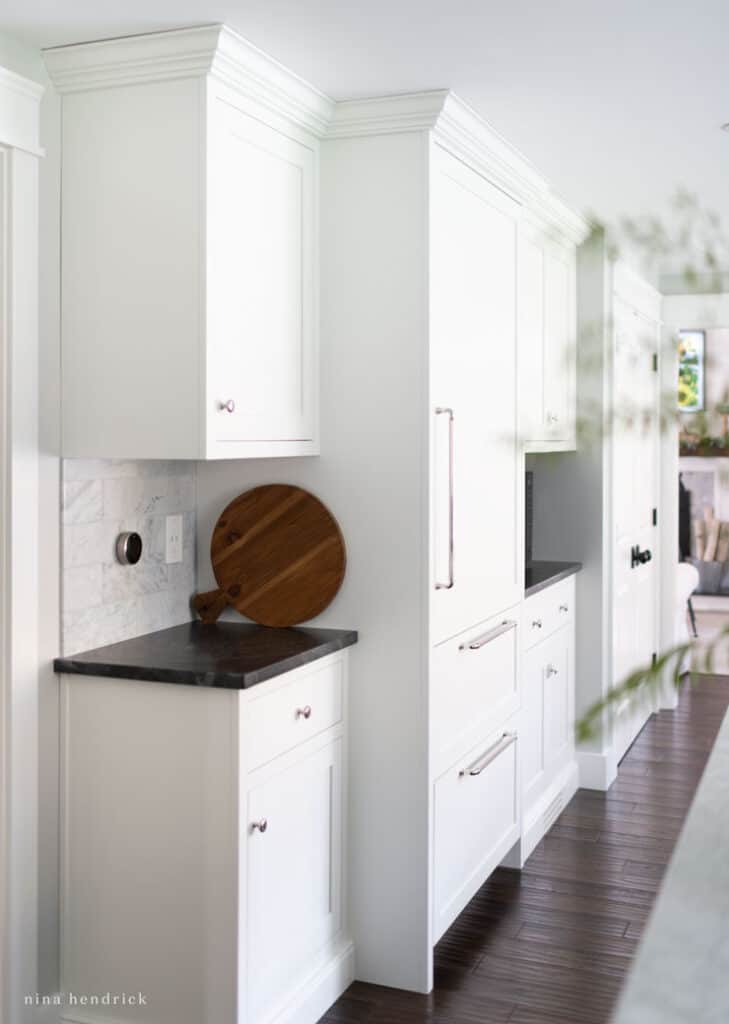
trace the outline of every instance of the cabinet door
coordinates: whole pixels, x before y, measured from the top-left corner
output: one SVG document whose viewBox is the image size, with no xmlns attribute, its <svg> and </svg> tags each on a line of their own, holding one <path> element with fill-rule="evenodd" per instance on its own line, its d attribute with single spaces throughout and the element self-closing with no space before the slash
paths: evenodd
<svg viewBox="0 0 729 1024">
<path fill-rule="evenodd" d="M 544 267 L 545 278 L 544 291 L 545 330 L 544 385 L 544 427 L 546 440 L 569 441 L 574 431 L 575 372 L 576 360 L 576 314 L 574 298 L 575 284 L 575 266 L 574 253 L 554 243 L 546 245 Z"/>
<path fill-rule="evenodd" d="M 252 1024 L 274 1010 L 276 1005 L 307 977 L 319 952 L 339 930 L 341 921 L 341 741 L 335 741 L 270 777 L 250 790 L 247 797 L 248 885 L 248 1019 Z"/>
<path fill-rule="evenodd" d="M 527 653 L 523 659 L 522 699 L 521 752 L 522 783 L 524 798 L 524 805 L 527 809 L 540 790 L 545 764 L 544 739 L 544 660 L 541 644 Z"/>
<path fill-rule="evenodd" d="M 521 229 L 519 241 L 518 278 L 518 328 L 520 431 L 526 441 L 543 439 L 544 434 L 545 407 L 544 396 L 545 352 L 544 252 L 540 237 L 525 224 Z"/>
<path fill-rule="evenodd" d="M 504 731 L 487 737 L 483 746 L 474 749 L 434 783 L 434 887 L 433 928 L 435 942 L 439 938 L 503 858 L 518 837 L 519 812 L 517 738 L 515 732 Z"/>
<path fill-rule="evenodd" d="M 435 146 L 432 188 L 431 278 L 431 401 L 432 588 L 433 642 L 440 642 L 518 602 L 521 590 L 521 478 L 517 446 L 516 401 L 516 264 L 517 204 L 474 172 Z"/>
<path fill-rule="evenodd" d="M 572 725 L 571 702 L 571 668 L 570 647 L 572 632 L 569 627 L 557 632 L 543 644 L 543 745 L 545 770 L 549 772 L 559 767 L 570 746 Z"/>
<path fill-rule="evenodd" d="M 316 155 L 314 150 L 217 99 L 211 102 L 207 197 L 208 213 L 207 260 L 207 409 L 208 437 L 214 441 L 280 441 L 313 439 L 315 432 L 315 185 Z"/>
<path fill-rule="evenodd" d="M 576 384 L 576 254 L 573 248 L 546 237 L 543 231 L 529 224 L 522 226 L 519 239 L 518 317 L 520 430 L 527 447 L 533 444 L 544 451 L 552 443 L 561 448 L 574 443 Z"/>
<path fill-rule="evenodd" d="M 568 760 L 571 753 L 574 722 L 573 669 L 574 627 L 569 625 L 562 628 L 527 652 L 524 657 L 521 728 L 522 788 L 525 810 L 529 809 L 549 785 Z"/>
</svg>

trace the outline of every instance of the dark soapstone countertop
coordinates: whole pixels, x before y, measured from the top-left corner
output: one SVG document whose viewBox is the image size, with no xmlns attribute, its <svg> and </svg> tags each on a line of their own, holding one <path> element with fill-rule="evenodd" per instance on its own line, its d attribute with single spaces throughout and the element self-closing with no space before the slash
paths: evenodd
<svg viewBox="0 0 729 1024">
<path fill-rule="evenodd" d="M 245 689 L 355 644 L 358 638 L 356 631 L 304 627 L 272 628 L 249 623 L 220 622 L 210 625 L 195 621 L 87 652 L 56 659 L 53 666 L 58 673 L 75 674 L 234 689 Z"/>
<path fill-rule="evenodd" d="M 579 572 L 582 568 L 581 562 L 533 561 L 526 569 L 525 576 L 525 596 L 528 597 L 542 590 L 551 585 Z"/>
</svg>

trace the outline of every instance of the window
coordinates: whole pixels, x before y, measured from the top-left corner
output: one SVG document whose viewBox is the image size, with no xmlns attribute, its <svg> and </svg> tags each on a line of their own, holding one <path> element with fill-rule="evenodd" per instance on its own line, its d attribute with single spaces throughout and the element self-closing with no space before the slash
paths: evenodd
<svg viewBox="0 0 729 1024">
<path fill-rule="evenodd" d="M 680 410 L 684 412 L 694 412 L 704 409 L 704 366 L 705 332 L 696 330 L 679 331 L 679 364 L 678 405 Z"/>
</svg>

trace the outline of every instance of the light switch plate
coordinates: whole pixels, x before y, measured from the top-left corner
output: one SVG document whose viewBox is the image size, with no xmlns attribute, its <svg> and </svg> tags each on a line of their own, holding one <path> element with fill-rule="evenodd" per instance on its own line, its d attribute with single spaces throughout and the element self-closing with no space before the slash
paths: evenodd
<svg viewBox="0 0 729 1024">
<path fill-rule="evenodd" d="M 165 558 L 166 564 L 180 563 L 183 559 L 183 517 L 180 513 L 175 515 L 168 515 L 166 518 L 166 537 Z"/>
</svg>

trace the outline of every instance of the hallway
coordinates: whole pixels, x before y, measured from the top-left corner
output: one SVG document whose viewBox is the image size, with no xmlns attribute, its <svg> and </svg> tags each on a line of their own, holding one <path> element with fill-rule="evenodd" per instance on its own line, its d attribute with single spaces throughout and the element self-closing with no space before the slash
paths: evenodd
<svg viewBox="0 0 729 1024">
<path fill-rule="evenodd" d="M 620 765 L 618 778 L 608 793 L 580 790 L 534 852 L 523 872 L 498 869 L 435 948 L 435 990 L 426 997 L 356 982 L 322 1020 L 327 1024 L 441 1024 L 606 1024 L 610 1015 L 725 712 L 729 704 L 729 676 L 703 676 L 695 685 L 683 687 L 678 710 L 662 712 L 650 720 Z"/>
</svg>

